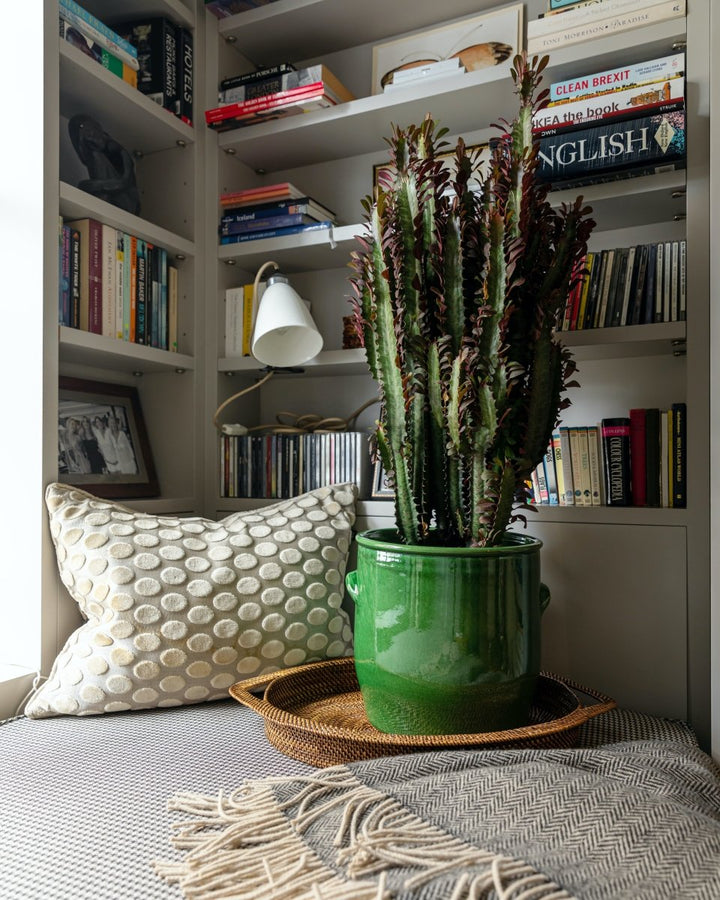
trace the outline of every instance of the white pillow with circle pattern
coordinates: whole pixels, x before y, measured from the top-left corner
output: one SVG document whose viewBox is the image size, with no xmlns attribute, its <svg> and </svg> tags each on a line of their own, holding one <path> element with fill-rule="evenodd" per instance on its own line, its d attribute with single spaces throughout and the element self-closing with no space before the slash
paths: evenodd
<svg viewBox="0 0 720 900">
<path fill-rule="evenodd" d="M 326 658 L 352 655 L 352 631 L 347 613 L 341 608 L 346 564 L 355 516 L 356 488 L 351 484 L 326 487 L 252 511 L 235 513 L 218 522 L 200 518 L 146 515 L 64 484 L 50 484 L 45 495 L 61 579 L 87 620 L 71 635 L 54 663 L 50 676 L 26 704 L 25 714 L 32 719 L 62 714 L 84 715 L 144 708 L 175 706 L 227 697 L 229 686 L 243 678 Z"/>
</svg>

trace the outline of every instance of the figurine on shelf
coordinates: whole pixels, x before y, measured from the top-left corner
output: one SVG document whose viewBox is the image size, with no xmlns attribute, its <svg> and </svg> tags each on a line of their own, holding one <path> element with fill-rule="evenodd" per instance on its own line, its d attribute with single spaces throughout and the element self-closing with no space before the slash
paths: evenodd
<svg viewBox="0 0 720 900">
<path fill-rule="evenodd" d="M 134 163 L 130 153 L 109 135 L 96 120 L 86 115 L 75 115 L 70 119 L 68 127 L 71 140 L 74 148 L 81 161 L 88 169 L 89 178 L 79 182 L 78 188 L 129 212 L 137 215 L 140 210 L 139 194 L 135 179 Z"/>
</svg>

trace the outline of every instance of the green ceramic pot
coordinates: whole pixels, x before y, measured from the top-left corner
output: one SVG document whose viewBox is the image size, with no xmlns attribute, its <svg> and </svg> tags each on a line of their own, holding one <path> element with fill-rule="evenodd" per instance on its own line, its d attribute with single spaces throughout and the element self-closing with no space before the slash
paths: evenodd
<svg viewBox="0 0 720 900">
<path fill-rule="evenodd" d="M 495 731 L 525 726 L 540 664 L 540 617 L 549 600 L 548 588 L 540 582 L 540 540 L 510 533 L 501 546 L 489 548 L 452 548 L 399 544 L 394 528 L 364 532 L 357 537 L 357 569 L 347 574 L 346 585 L 356 605 L 354 646 L 356 670 L 368 719 L 381 732 L 403 734 L 447 734 Z"/>
</svg>

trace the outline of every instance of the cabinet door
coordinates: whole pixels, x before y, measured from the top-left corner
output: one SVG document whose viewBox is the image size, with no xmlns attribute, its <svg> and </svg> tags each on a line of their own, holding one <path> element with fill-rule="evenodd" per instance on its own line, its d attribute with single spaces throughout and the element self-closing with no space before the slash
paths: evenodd
<svg viewBox="0 0 720 900">
<path fill-rule="evenodd" d="M 687 715 L 687 636 L 686 531 L 684 527 L 627 525 L 538 523 L 530 521 L 528 532 L 542 540 L 542 579 L 549 587 L 553 598 L 543 618 L 543 668 L 611 695 L 621 706 L 656 715 L 685 719 Z"/>
</svg>

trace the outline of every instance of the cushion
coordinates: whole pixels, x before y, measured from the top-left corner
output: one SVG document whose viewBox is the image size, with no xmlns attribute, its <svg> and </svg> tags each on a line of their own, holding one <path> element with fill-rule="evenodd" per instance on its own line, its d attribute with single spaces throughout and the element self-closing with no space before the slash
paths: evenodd
<svg viewBox="0 0 720 900">
<path fill-rule="evenodd" d="M 49 678 L 28 701 L 24 712 L 32 719 L 62 714 L 84 715 L 144 708 L 175 706 L 226 697 L 229 686 L 241 679 L 308 662 L 352 654 L 352 631 L 347 613 L 341 608 L 345 570 L 355 516 L 356 487 L 350 484 L 326 487 L 249 512 L 237 512 L 217 522 L 198 517 L 186 518 L 143 514 L 67 485 L 55 483 L 47 487 L 46 500 L 61 579 L 87 621 L 70 636 L 55 662 Z"/>
</svg>

